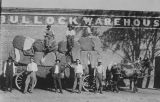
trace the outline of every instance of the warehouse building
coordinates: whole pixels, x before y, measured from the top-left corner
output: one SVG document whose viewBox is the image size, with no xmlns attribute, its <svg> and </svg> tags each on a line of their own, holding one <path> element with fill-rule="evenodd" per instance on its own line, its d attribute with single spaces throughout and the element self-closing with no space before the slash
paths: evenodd
<svg viewBox="0 0 160 102">
<path fill-rule="evenodd" d="M 44 38 L 46 26 L 48 24 L 52 25 L 52 29 L 53 29 L 55 33 L 55 37 L 57 42 L 65 39 L 65 33 L 67 29 L 67 24 L 71 24 L 75 25 L 76 29 L 77 35 L 81 35 L 86 28 L 88 24 L 97 29 L 98 35 L 99 36 L 100 36 L 106 31 L 112 28 L 118 28 L 116 29 L 125 28 L 139 28 L 152 29 L 156 29 L 160 27 L 160 19 L 159 17 L 160 13 L 158 12 L 133 11 L 129 11 L 109 10 L 105 10 L 83 9 L 58 9 L 26 8 L 4 7 L 3 9 L 2 7 L 1 20 L 1 40 L 0 67 L 2 68 L 3 64 L 3 61 L 7 59 L 10 54 L 14 53 L 14 49 L 12 44 L 13 38 L 17 35 L 22 35 L 26 37 L 30 37 L 36 39 L 44 39 Z M 111 50 L 107 50 L 104 54 L 106 56 L 104 60 L 106 61 L 106 63 L 105 67 L 110 65 L 110 63 L 115 62 L 119 62 L 122 60 L 121 56 L 123 56 L 123 52 L 114 53 Z M 2 69 L 1 70 L 0 68 L 0 73 L 2 73 Z M 149 16 L 152 15 L 154 16 Z"/>
</svg>

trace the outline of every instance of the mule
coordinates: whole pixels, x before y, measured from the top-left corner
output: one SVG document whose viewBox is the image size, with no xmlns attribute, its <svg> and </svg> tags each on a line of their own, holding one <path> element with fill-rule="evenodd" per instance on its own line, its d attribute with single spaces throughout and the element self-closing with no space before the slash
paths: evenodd
<svg viewBox="0 0 160 102">
<path fill-rule="evenodd" d="M 129 79 L 130 83 L 130 91 L 131 89 L 134 93 L 137 92 L 138 92 L 137 83 L 138 83 L 138 79 L 144 77 L 145 73 L 145 70 L 149 68 L 150 67 L 145 66 L 147 65 L 143 63 L 145 62 L 139 61 L 138 63 L 136 60 L 136 62 L 124 64 L 125 63 L 121 63 L 117 64 L 117 70 L 120 70 L 122 80 L 123 79 Z M 148 63 L 147 64 L 148 66 Z"/>
</svg>

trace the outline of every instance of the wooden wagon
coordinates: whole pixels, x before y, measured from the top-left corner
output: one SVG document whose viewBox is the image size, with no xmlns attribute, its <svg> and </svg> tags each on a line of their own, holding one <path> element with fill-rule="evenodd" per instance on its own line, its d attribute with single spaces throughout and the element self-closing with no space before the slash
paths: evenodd
<svg viewBox="0 0 160 102">
<path fill-rule="evenodd" d="M 88 47 L 84 46 L 84 44 L 80 45 L 79 43 L 75 42 L 75 47 L 73 47 L 71 52 L 69 53 L 67 53 L 67 49 L 63 47 L 64 48 L 59 48 L 60 44 L 64 44 L 66 48 L 67 47 L 66 42 L 62 42 L 64 41 L 58 43 L 58 49 L 53 48 L 48 54 L 44 53 L 41 47 L 45 46 L 43 44 L 43 40 L 37 40 L 32 46 L 32 51 L 33 49 L 35 53 L 31 56 L 34 56 L 34 59 L 38 66 L 38 70 L 37 74 L 38 80 L 35 84 L 36 87 L 36 83 L 39 88 L 44 88 L 48 87 L 48 88 L 52 87 L 52 80 L 50 71 L 51 67 L 55 64 L 55 60 L 58 59 L 60 59 L 64 69 L 64 75 L 62 80 L 66 83 L 63 84 L 67 85 L 71 85 L 66 87 L 71 87 L 73 84 L 74 73 L 73 68 L 67 67 L 65 67 L 69 64 L 74 63 L 74 62 L 76 59 L 80 59 L 83 66 L 84 66 L 85 72 L 84 76 L 83 77 L 83 89 L 87 91 L 89 90 L 90 86 L 89 80 L 90 80 L 89 68 L 88 65 L 90 65 L 92 70 L 97 64 L 98 59 L 100 58 L 100 54 L 96 51 L 94 50 L 95 48 L 95 44 L 89 39 L 91 38 L 82 38 L 81 42 L 84 43 L 84 41 L 85 41 L 89 42 L 86 44 L 90 46 Z M 20 54 L 20 56 L 23 56 L 22 60 L 21 57 L 19 59 L 22 61 L 18 61 L 17 66 L 17 74 L 15 80 L 16 85 L 19 90 L 23 89 L 23 86 L 26 75 L 25 74 L 26 67 L 29 62 L 30 56 L 24 56 L 24 54 L 30 54 L 30 52 L 31 51 L 23 53 L 25 52 L 22 50 L 19 50 Z M 13 41 L 13 45 L 16 49 L 15 43 L 15 42 L 19 44 L 17 47 L 17 49 L 20 49 L 20 45 L 21 43 L 15 39 Z M 21 49 L 24 47 L 22 45 Z M 52 45 L 55 46 L 55 44 Z"/>
<path fill-rule="evenodd" d="M 53 82 L 52 80 L 50 68 L 51 70 L 52 66 L 48 66 L 38 65 L 38 69 L 37 74 L 38 81 L 35 84 L 35 86 L 42 88 L 52 88 L 53 84 L 52 82 Z M 26 73 L 25 75 L 27 64 L 18 63 L 17 66 L 15 82 L 16 86 L 19 90 L 22 90 L 23 88 L 26 77 Z M 91 67 L 91 63 L 85 63 L 83 62 L 88 60 L 88 59 L 86 60 L 82 60 L 82 63 L 85 68 L 85 72 L 83 76 L 83 86 L 82 86 L 85 91 L 89 91 L 91 88 L 92 90 L 93 84 L 92 87 L 90 81 L 93 76 L 93 68 L 89 67 L 90 65 Z M 64 85 L 65 84 L 66 86 L 64 87 L 72 87 L 74 78 L 74 68 L 72 68 L 65 65 L 68 65 L 68 63 L 62 63 L 64 68 L 64 72 L 62 77 L 62 81 L 65 81 Z M 85 52 L 81 52 L 84 53 L 94 53 L 92 52 L 87 51 Z"/>
</svg>

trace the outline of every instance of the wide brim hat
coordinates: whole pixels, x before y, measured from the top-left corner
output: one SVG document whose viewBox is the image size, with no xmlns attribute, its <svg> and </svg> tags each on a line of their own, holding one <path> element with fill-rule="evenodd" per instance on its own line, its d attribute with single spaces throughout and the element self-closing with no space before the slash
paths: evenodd
<svg viewBox="0 0 160 102">
<path fill-rule="evenodd" d="M 99 57 L 98 62 L 101 62 L 102 64 L 102 59 L 100 58 Z"/>
<path fill-rule="evenodd" d="M 70 28 L 69 27 L 73 28 L 75 27 L 71 24 L 67 24 L 69 25 L 66 27 Z"/>
<path fill-rule="evenodd" d="M 56 63 L 58 60 L 60 63 L 60 59 L 56 59 Z"/>
<path fill-rule="evenodd" d="M 9 60 L 12 61 L 13 61 L 13 59 L 10 55 L 8 58 L 8 62 Z"/>
<path fill-rule="evenodd" d="M 48 28 L 49 28 L 52 26 L 50 25 L 45 26 Z"/>
</svg>

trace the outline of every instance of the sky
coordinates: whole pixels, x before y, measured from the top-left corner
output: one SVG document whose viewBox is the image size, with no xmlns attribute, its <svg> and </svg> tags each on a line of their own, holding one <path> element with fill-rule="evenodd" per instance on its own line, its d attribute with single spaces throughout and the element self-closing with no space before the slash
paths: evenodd
<svg viewBox="0 0 160 102">
<path fill-rule="evenodd" d="M 160 0 L 2 0 L 2 7 L 17 7 L 34 8 L 61 8 L 78 9 L 96 9 L 113 10 L 126 10 L 143 11 L 160 11 Z"/>
</svg>

